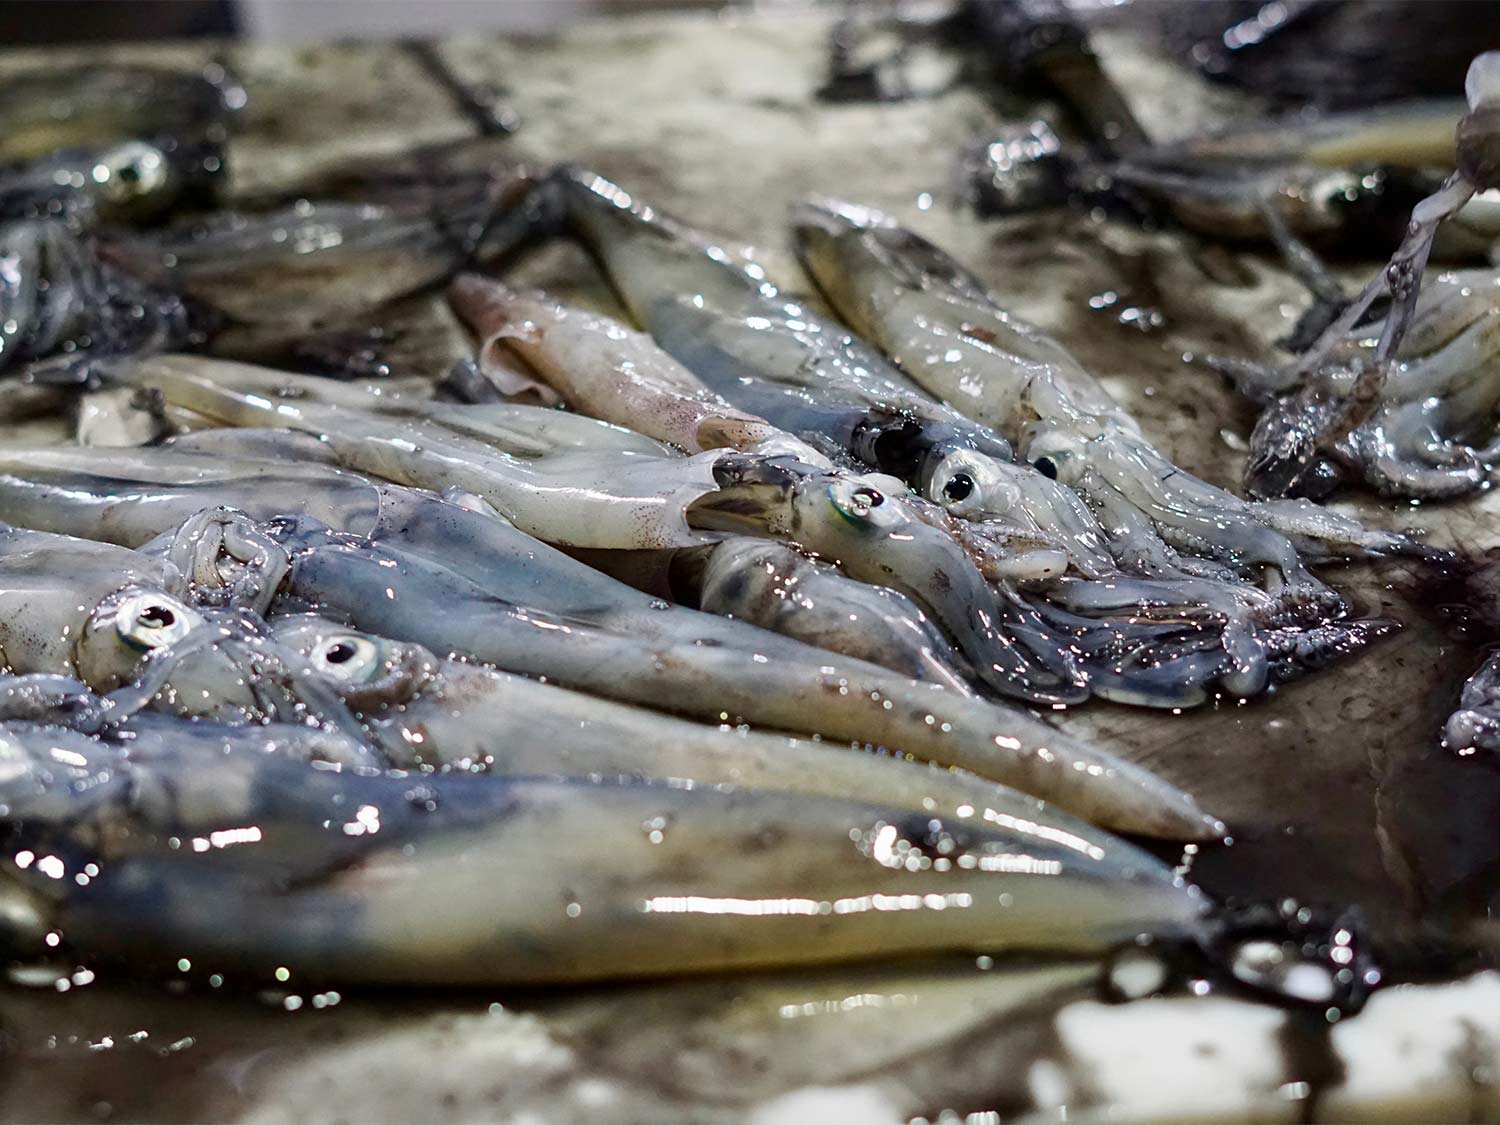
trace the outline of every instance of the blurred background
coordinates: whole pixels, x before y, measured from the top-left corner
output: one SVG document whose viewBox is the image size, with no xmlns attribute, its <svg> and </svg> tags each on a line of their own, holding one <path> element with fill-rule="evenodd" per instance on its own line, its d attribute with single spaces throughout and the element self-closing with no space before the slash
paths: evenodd
<svg viewBox="0 0 1500 1125">
<path fill-rule="evenodd" d="M 400 38 L 483 32 L 540 33 L 589 16 L 633 13 L 641 10 L 720 6 L 713 0 L 0 0 L 0 44 L 10 46 L 228 36 L 265 41 L 313 41 L 354 38 Z"/>
</svg>

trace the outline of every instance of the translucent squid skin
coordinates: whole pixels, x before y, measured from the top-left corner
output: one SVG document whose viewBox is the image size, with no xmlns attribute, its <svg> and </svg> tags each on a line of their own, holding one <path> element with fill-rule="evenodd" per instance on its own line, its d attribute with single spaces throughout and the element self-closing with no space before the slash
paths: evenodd
<svg viewBox="0 0 1500 1125">
<path fill-rule="evenodd" d="M 669 975 L 932 952 L 1038 947 L 1097 951 L 1147 933 L 1190 939 L 1204 932 L 1207 901 L 1163 864 L 1123 844 L 1013 819 L 986 820 L 974 806 L 920 812 L 817 795 L 613 782 L 327 770 L 275 753 L 202 754 L 189 729 L 145 752 L 47 727 L 11 723 L 0 731 L 6 830 L 23 862 L 5 866 L 13 940 L 59 932 L 71 955 L 123 960 L 142 973 L 170 972 L 183 957 L 205 970 L 255 980 L 289 970 L 294 980 L 404 984 L 495 984 Z M 70 877 L 92 863 L 87 887 Z"/>
<path fill-rule="evenodd" d="M 964 768 L 1046 798 L 1098 823 L 1131 832 L 1185 839 L 1212 838 L 1223 829 L 1186 794 L 1151 774 L 1059 732 L 1025 713 L 970 698 L 721 617 L 672 606 L 605 576 L 492 517 L 414 490 L 370 482 L 323 464 L 230 463 L 221 455 L 154 450 L 132 451 L 20 451 L 5 456 L 0 474 L 0 515 L 137 545 L 165 532 L 164 553 L 180 537 L 182 569 L 198 577 L 198 596 L 211 597 L 214 579 L 260 604 L 268 593 L 299 607 L 317 606 L 361 630 L 447 652 L 458 650 L 502 668 L 618 700 L 716 721 L 744 721 L 765 729 L 806 730 L 830 739 L 899 748 L 919 758 Z M 272 518 L 289 507 L 333 520 L 345 535 L 302 516 L 270 525 L 271 545 L 291 566 L 279 570 L 252 541 L 253 535 L 205 540 L 202 532 L 217 521 L 194 518 L 213 502 L 233 504 L 256 516 Z M 194 558 L 202 543 L 219 553 L 212 559 Z M 190 536 L 170 535 L 185 521 L 194 521 Z M 224 545 L 245 557 L 221 558 Z"/>
<path fill-rule="evenodd" d="M 994 426 L 1014 441 L 1020 458 L 1083 496 L 1104 519 L 1128 534 L 1111 545 L 1117 560 L 1153 559 L 1165 564 L 1173 555 L 1120 519 L 1121 513 L 1138 512 L 1165 546 L 1181 553 L 1216 560 L 1249 575 L 1269 568 L 1274 585 L 1318 597 L 1327 589 L 1304 568 L 1296 547 L 1277 526 L 1286 523 L 1281 509 L 1256 507 L 1183 471 L 1155 450 L 1102 387 L 1053 341 L 1000 310 L 976 281 L 944 252 L 874 211 L 851 205 L 804 204 L 796 213 L 795 226 L 803 261 L 838 310 L 898 361 L 931 392 Z M 1295 521 L 1299 536 L 1321 535 L 1377 552 L 1410 549 L 1401 536 L 1366 532 L 1355 523 L 1330 514 L 1298 510 Z"/>
<path fill-rule="evenodd" d="M 1493 270 L 1444 273 L 1426 283 L 1371 415 L 1333 448 L 1330 459 L 1313 464 L 1298 483 L 1302 489 L 1324 491 L 1345 474 L 1354 475 L 1382 494 L 1437 499 L 1461 496 L 1483 486 L 1500 451 L 1494 424 L 1500 409 L 1500 379 L 1495 375 L 1500 347 L 1500 280 Z M 1295 433 L 1314 419 L 1324 403 L 1347 393 L 1361 364 L 1385 332 L 1384 320 L 1357 328 L 1300 387 L 1292 370 L 1261 375 L 1246 369 L 1241 388 L 1258 398 L 1277 397 L 1259 422 L 1252 440 L 1252 460 L 1247 482 L 1252 490 L 1268 489 L 1262 478 L 1279 470 L 1287 448 L 1295 448 Z"/>
</svg>

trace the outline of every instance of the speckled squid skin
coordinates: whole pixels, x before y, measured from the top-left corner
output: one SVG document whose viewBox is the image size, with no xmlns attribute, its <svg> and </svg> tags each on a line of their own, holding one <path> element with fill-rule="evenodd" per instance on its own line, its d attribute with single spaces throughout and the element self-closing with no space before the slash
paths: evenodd
<svg viewBox="0 0 1500 1125">
<path fill-rule="evenodd" d="M 1045 946 L 1093 950 L 1145 933 L 1192 935 L 1207 902 L 1159 862 L 1122 863 L 1082 837 L 999 830 L 965 807 L 943 817 L 820 796 L 624 783 L 448 776 L 373 775 L 315 768 L 275 753 L 199 756 L 192 741 L 162 740 L 154 754 L 140 754 L 54 729 L 11 725 L 0 736 L 8 814 L 29 856 L 5 877 L 55 894 L 57 863 L 68 877 L 92 861 L 98 874 L 50 903 L 46 923 L 80 954 L 124 958 L 143 971 L 169 971 L 181 959 L 253 979 L 285 967 L 304 980 L 453 984 L 556 981 L 668 975 L 936 951 Z"/>
<path fill-rule="evenodd" d="M 760 418 L 740 410 L 709 389 L 645 335 L 585 309 L 565 306 L 541 291 L 518 293 L 494 280 L 471 274 L 460 276 L 449 289 L 449 300 L 480 337 L 480 366 L 509 350 L 518 353 L 575 409 L 591 417 L 606 419 L 693 453 L 722 447 L 745 451 L 780 433 Z"/>
</svg>

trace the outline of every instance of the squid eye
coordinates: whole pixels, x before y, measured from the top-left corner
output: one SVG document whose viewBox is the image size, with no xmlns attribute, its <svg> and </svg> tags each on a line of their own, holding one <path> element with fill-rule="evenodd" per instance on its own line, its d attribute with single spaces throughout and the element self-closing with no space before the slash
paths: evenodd
<svg viewBox="0 0 1500 1125">
<path fill-rule="evenodd" d="M 378 645 L 366 638 L 355 635 L 343 635 L 329 638 L 313 652 L 312 657 L 316 665 L 325 671 L 351 682 L 365 682 L 378 675 L 384 662 Z"/>
<path fill-rule="evenodd" d="M 854 484 L 848 481 L 841 481 L 830 484 L 826 494 L 834 509 L 847 520 L 861 526 L 866 526 L 879 517 L 874 514 L 885 506 L 887 497 L 883 491 L 868 484 Z"/>
<path fill-rule="evenodd" d="M 1036 459 L 1033 465 L 1036 470 L 1049 479 L 1054 480 L 1058 480 L 1058 470 L 1056 464 L 1051 458 L 1043 456 Z"/>
<path fill-rule="evenodd" d="M 165 597 L 150 595 L 140 595 L 126 600 L 117 611 L 115 626 L 120 637 L 130 646 L 141 651 L 165 647 L 175 643 L 187 635 L 198 621 L 197 614 Z"/>
<path fill-rule="evenodd" d="M 942 487 L 942 494 L 947 501 L 955 503 L 961 502 L 971 496 L 976 487 L 973 478 L 967 473 L 957 472 Z"/>
</svg>

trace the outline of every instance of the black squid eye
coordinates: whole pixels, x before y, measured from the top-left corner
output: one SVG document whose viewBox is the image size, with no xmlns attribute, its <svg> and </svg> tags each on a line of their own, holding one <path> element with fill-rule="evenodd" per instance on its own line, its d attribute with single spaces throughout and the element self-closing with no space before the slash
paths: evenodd
<svg viewBox="0 0 1500 1125">
<path fill-rule="evenodd" d="M 142 610 L 138 615 L 137 620 L 139 624 L 147 628 L 160 629 L 169 628 L 176 623 L 176 616 L 169 607 L 158 605 L 151 605 Z"/>
<path fill-rule="evenodd" d="M 868 487 L 856 489 L 853 494 L 854 498 L 866 508 L 874 508 L 880 506 L 884 501 L 884 495 L 878 490 Z"/>
<path fill-rule="evenodd" d="M 1044 456 L 1039 458 L 1033 463 L 1036 470 L 1049 479 L 1054 480 L 1058 478 L 1057 466 L 1052 459 Z"/>
<path fill-rule="evenodd" d="M 355 657 L 356 651 L 354 646 L 345 642 L 337 642 L 329 646 L 324 655 L 324 659 L 328 664 L 337 665 L 346 663 Z"/>
<path fill-rule="evenodd" d="M 952 502 L 960 502 L 967 498 L 974 492 L 975 484 L 972 477 L 966 473 L 956 473 L 942 486 L 942 492 L 945 498 Z"/>
</svg>

